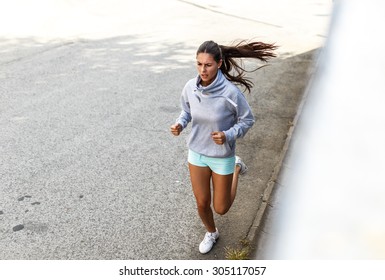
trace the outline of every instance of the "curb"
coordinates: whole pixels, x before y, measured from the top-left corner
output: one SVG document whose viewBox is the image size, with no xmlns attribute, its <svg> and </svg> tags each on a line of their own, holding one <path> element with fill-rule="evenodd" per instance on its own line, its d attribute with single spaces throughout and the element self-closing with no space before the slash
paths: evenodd
<svg viewBox="0 0 385 280">
<path fill-rule="evenodd" d="M 256 250 L 256 246 L 255 246 L 258 242 L 258 236 L 262 227 L 265 216 L 267 212 L 267 207 L 270 203 L 271 196 L 281 171 L 282 166 L 289 148 L 294 131 L 297 126 L 298 121 L 301 114 L 303 110 L 304 104 L 305 104 L 317 70 L 318 59 L 322 51 L 322 47 L 321 50 L 315 54 L 315 62 L 313 62 L 315 66 L 315 70 L 310 76 L 309 81 L 304 91 L 300 102 L 298 106 L 296 114 L 293 120 L 287 133 L 287 137 L 284 144 L 277 163 L 268 182 L 264 191 L 261 195 L 262 202 L 260 206 L 257 211 L 256 215 L 253 222 L 248 231 L 246 238 L 250 243 L 254 245 L 252 250 Z"/>
</svg>

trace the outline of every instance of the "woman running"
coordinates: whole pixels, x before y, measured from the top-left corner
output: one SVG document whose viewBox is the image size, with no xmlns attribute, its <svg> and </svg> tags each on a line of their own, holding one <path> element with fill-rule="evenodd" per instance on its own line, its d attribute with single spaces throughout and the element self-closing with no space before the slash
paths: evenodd
<svg viewBox="0 0 385 280">
<path fill-rule="evenodd" d="M 243 94 L 236 85 L 244 86 L 249 92 L 253 84 L 243 74 L 247 71 L 233 58 L 255 58 L 265 62 L 276 55 L 272 52 L 277 48 L 272 44 L 267 44 L 260 42 L 242 42 L 233 46 L 223 46 L 211 41 L 206 41 L 198 49 L 196 55 L 196 64 L 198 75 L 186 83 L 181 96 L 181 113 L 175 124 L 170 129 L 172 134 L 178 136 L 191 121 L 192 126 L 188 142 L 188 162 L 192 187 L 196 202 L 199 215 L 207 231 L 203 240 L 199 246 L 199 250 L 202 254 L 209 253 L 219 236 L 219 232 L 215 224 L 211 203 L 216 213 L 223 215 L 228 212 L 235 198 L 238 184 L 238 177 L 246 172 L 247 167 L 239 157 L 235 155 L 236 139 L 243 137 L 255 122 L 251 109 Z M 213 190 L 211 195 L 211 181 Z"/>
</svg>

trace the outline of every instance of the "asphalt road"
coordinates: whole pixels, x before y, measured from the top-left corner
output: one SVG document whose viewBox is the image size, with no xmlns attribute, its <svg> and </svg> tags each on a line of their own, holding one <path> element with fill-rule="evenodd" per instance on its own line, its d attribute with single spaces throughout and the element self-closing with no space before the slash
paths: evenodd
<svg viewBox="0 0 385 280">
<path fill-rule="evenodd" d="M 257 124 L 239 145 L 239 153 L 248 163 L 251 170 L 241 181 L 237 199 L 231 211 L 223 217 L 217 217 L 222 237 L 211 254 L 201 256 L 196 248 L 204 234 L 204 229 L 198 217 L 189 181 L 186 158 L 186 133 L 179 137 L 173 137 L 169 132 L 169 127 L 179 114 L 179 96 L 184 83 L 195 75 L 194 62 L 195 49 L 201 41 L 218 38 L 219 43 L 240 37 L 249 38 L 256 33 L 251 27 L 260 28 L 264 40 L 277 41 L 273 34 L 268 38 L 269 29 L 279 28 L 259 22 L 254 22 L 217 11 L 181 1 L 168 1 L 157 9 L 151 9 L 146 15 L 147 5 L 135 5 L 128 10 L 111 5 L 101 16 L 95 11 L 78 17 L 97 21 L 99 16 L 111 23 L 110 29 L 100 29 L 101 24 L 88 29 L 76 28 L 77 13 L 72 13 L 72 30 L 63 29 L 66 16 L 60 17 L 50 25 L 50 20 L 34 24 L 39 28 L 33 29 L 27 24 L 28 35 L 16 27 L 0 38 L 0 186 L 0 259 L 224 259 L 224 247 L 234 245 L 248 234 L 261 202 L 261 196 L 279 157 L 286 135 L 308 77 L 313 53 L 297 54 L 310 46 L 288 49 L 282 46 L 278 58 L 256 75 L 256 86 L 252 94 L 247 96 L 257 118 Z M 214 28 L 217 22 L 225 22 L 220 28 Z M 124 15 L 129 12 L 132 16 L 129 20 Z M 119 20 L 112 21 L 114 12 Z"/>
</svg>

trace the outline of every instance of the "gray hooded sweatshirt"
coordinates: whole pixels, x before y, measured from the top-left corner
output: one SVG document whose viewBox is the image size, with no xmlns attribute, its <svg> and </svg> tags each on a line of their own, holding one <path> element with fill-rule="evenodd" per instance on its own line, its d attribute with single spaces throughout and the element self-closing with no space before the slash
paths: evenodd
<svg viewBox="0 0 385 280">
<path fill-rule="evenodd" d="M 182 125 L 183 130 L 192 121 L 192 126 L 188 141 L 188 148 L 195 152 L 207 156 L 220 158 L 231 157 L 235 155 L 236 139 L 243 137 L 252 126 L 255 121 L 249 105 L 241 91 L 236 86 L 226 79 L 220 69 L 215 79 L 211 84 L 206 87 L 200 85 L 201 79 L 199 75 L 195 78 L 188 81 L 183 89 L 181 97 L 181 104 L 182 110 L 177 122 Z M 216 131 L 224 131 L 226 138 L 226 142 L 222 145 L 218 145 L 212 140 L 211 133 Z"/>
</svg>

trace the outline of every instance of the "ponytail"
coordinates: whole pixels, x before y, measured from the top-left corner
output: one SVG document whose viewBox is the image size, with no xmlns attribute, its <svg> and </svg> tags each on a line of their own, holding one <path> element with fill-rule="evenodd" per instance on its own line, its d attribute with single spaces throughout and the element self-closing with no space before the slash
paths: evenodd
<svg viewBox="0 0 385 280">
<path fill-rule="evenodd" d="M 263 66 L 259 67 L 253 70 L 248 71 L 234 59 L 241 58 L 251 58 L 258 59 L 266 63 L 271 58 L 276 56 L 273 51 L 278 47 L 273 44 L 269 44 L 261 42 L 250 42 L 242 41 L 233 46 L 229 46 L 219 45 L 212 41 L 206 41 L 198 48 L 197 55 L 200 53 L 207 53 L 211 54 L 216 62 L 219 62 L 222 58 L 222 64 L 220 68 L 227 79 L 237 84 L 244 86 L 249 93 L 253 85 L 250 79 L 246 78 L 244 72 L 254 72 Z"/>
</svg>

